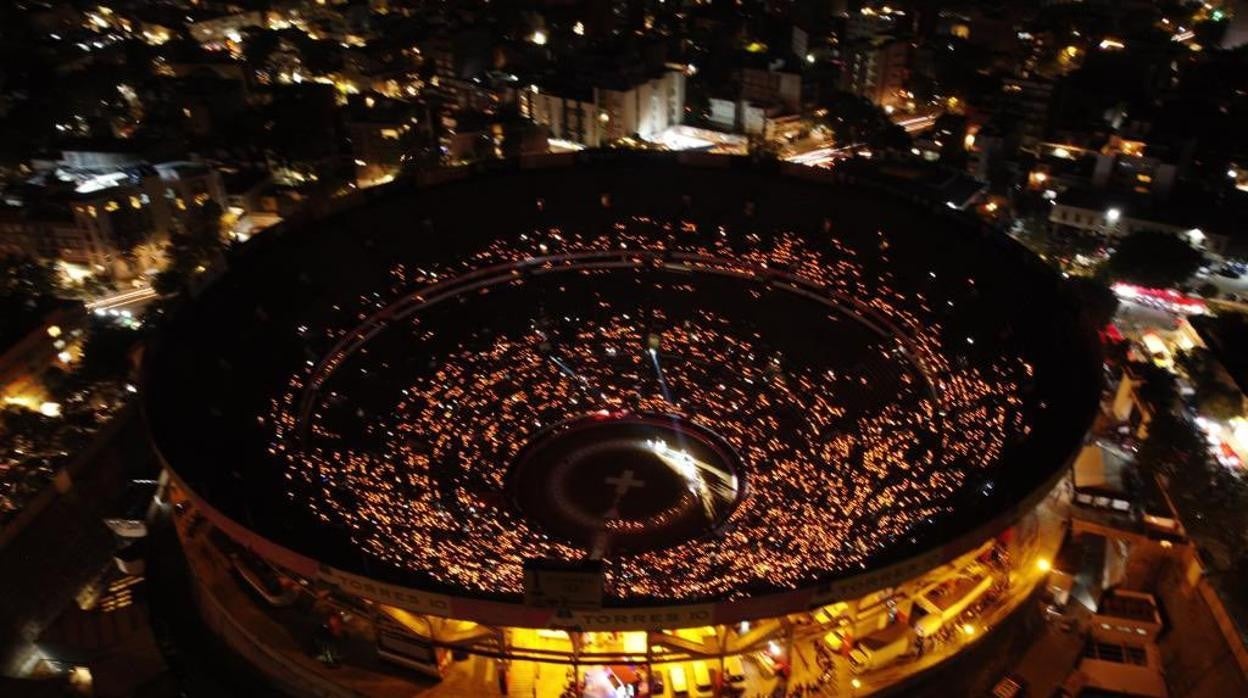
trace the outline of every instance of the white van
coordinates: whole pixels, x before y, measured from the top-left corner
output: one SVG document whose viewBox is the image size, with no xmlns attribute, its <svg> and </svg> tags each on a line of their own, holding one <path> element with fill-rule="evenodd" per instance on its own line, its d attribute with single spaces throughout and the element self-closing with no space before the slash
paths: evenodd
<svg viewBox="0 0 1248 698">
<path fill-rule="evenodd" d="M 669 673 L 670 679 L 670 688 L 674 696 L 689 696 L 689 687 L 684 667 L 678 664 L 671 665 Z"/>
</svg>

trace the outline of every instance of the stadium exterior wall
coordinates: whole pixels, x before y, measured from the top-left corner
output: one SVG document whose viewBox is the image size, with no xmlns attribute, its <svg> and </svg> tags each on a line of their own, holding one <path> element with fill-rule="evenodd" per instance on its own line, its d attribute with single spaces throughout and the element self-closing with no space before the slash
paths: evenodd
<svg viewBox="0 0 1248 698">
<path fill-rule="evenodd" d="M 267 539 L 226 516 L 195 493 L 157 451 L 164 468 L 202 516 L 237 543 L 287 570 L 345 593 L 422 614 L 494 625 L 531 628 L 576 628 L 587 631 L 656 630 L 736 623 L 806 611 L 842 600 L 849 600 L 909 580 L 951 561 L 1002 532 L 1037 506 L 1068 472 L 1069 461 L 1032 493 L 1004 512 L 938 548 L 886 566 L 849 577 L 788 592 L 765 594 L 731 601 L 650 606 L 606 606 L 597 610 L 559 612 L 555 609 L 434 592 L 382 582 L 329 566 Z"/>
</svg>

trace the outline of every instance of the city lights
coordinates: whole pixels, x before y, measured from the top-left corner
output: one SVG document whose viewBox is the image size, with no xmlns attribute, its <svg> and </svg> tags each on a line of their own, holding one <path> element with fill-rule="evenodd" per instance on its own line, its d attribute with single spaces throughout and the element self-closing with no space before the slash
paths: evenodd
<svg viewBox="0 0 1248 698">
<path fill-rule="evenodd" d="M 0 546 L 6 690 L 137 695 L 147 692 L 608 698 L 1098 694 L 1248 696 L 1248 501 L 1248 0 L 1140 3 L 664 0 L 615 1 L 194 0 L 54 2 L 0 4 L 0 273 Z M 79 638 L 112 615 L 127 632 Z"/>
</svg>

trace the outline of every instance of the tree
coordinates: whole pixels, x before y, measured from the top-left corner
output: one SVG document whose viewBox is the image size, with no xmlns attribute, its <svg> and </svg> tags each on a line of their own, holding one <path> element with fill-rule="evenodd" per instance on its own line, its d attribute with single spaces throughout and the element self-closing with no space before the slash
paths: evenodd
<svg viewBox="0 0 1248 698">
<path fill-rule="evenodd" d="M 57 425 L 54 420 L 36 411 L 16 406 L 6 406 L 0 413 L 0 427 L 6 432 L 22 436 L 35 441 L 40 441 Z"/>
<path fill-rule="evenodd" d="M 47 393 L 52 396 L 54 400 L 59 401 L 65 397 L 70 391 L 73 381 L 71 381 L 68 373 L 62 368 L 58 366 L 50 366 L 41 373 L 40 382 Z"/>
<path fill-rule="evenodd" d="M 760 160 L 777 160 L 780 155 L 780 148 L 776 143 L 768 140 L 760 136 L 750 136 L 748 143 L 749 151 L 750 155 Z"/>
<path fill-rule="evenodd" d="M 893 125 L 885 112 L 865 98 L 851 93 L 838 91 L 828 95 L 819 102 L 823 123 L 835 133 L 838 141 L 843 144 L 866 142 L 876 134 Z"/>
<path fill-rule="evenodd" d="M 175 244 L 175 251 L 180 243 L 185 251 L 198 263 L 209 262 L 222 251 L 221 220 L 224 211 L 216 201 L 209 199 L 201 205 L 193 208 L 186 220 L 185 232 Z"/>
<path fill-rule="evenodd" d="M 1061 269 L 1068 268 L 1076 255 L 1099 256 L 1103 253 L 1104 243 L 1096 236 L 1062 230 L 1051 230 L 1047 217 L 1047 208 L 1042 215 L 1033 215 L 1020 219 L 1017 239 L 1030 250 Z"/>
<path fill-rule="evenodd" d="M 222 209 L 215 201 L 209 200 L 189 213 L 184 223 L 184 230 L 172 238 L 168 266 L 153 279 L 153 288 L 162 295 L 174 293 L 182 288 L 191 274 L 200 266 L 211 266 L 221 255 L 223 248 L 221 233 L 221 223 Z"/>
<path fill-rule="evenodd" d="M 1203 347 L 1194 347 L 1189 350 L 1180 350 L 1175 355 L 1175 362 L 1194 383 L 1198 383 L 1214 370 L 1212 363 L 1214 359 L 1208 349 Z"/>
<path fill-rule="evenodd" d="M 1203 480 L 1207 475 L 1209 459 L 1207 443 L 1204 436 L 1191 421 L 1176 415 L 1168 409 L 1159 409 L 1148 427 L 1148 434 L 1136 455 L 1136 463 L 1143 474 L 1150 477 L 1159 473 L 1179 474 L 1179 481 L 1190 476 L 1198 476 Z"/>
<path fill-rule="evenodd" d="M 1140 399 L 1151 405 L 1159 412 L 1169 412 L 1178 396 L 1178 390 L 1175 376 L 1168 371 L 1151 363 L 1134 364 L 1134 370 L 1141 383 L 1137 391 Z"/>
<path fill-rule="evenodd" d="M 1226 420 L 1241 415 L 1243 411 L 1242 395 L 1237 387 L 1225 381 L 1217 360 L 1208 349 L 1199 347 L 1189 351 L 1181 352 L 1176 355 L 1176 361 L 1195 386 L 1195 399 L 1198 410 L 1204 416 L 1220 420 Z"/>
<path fill-rule="evenodd" d="M 187 279 L 189 273 L 187 269 L 181 268 L 176 268 L 173 265 L 160 272 L 154 277 L 151 284 L 153 289 L 162 296 L 173 294 L 181 290 Z"/>
<path fill-rule="evenodd" d="M 0 263 L 0 347 L 16 340 L 34 327 L 37 322 L 56 303 L 52 295 L 59 291 L 55 271 L 45 263 L 27 258 L 9 258 Z"/>
<path fill-rule="evenodd" d="M 1243 411 L 1242 397 L 1238 389 L 1219 380 L 1211 380 L 1199 384 L 1196 388 L 1196 400 L 1198 411 L 1204 416 L 1218 420 L 1225 421 L 1241 415 Z"/>
<path fill-rule="evenodd" d="M 243 33 L 243 50 L 247 65 L 252 66 L 264 66 L 273 52 L 280 46 L 281 38 L 280 34 L 275 31 L 256 28 L 248 28 Z"/>
<path fill-rule="evenodd" d="M 1103 254 L 1105 245 L 1101 239 L 1096 236 L 1067 230 L 1056 230 L 1049 235 L 1048 242 L 1049 254 L 1056 257 L 1064 263 L 1069 263 L 1076 255 L 1091 256 L 1098 256 Z"/>
<path fill-rule="evenodd" d="M 1228 30 L 1228 22 L 1219 20 L 1198 22 L 1192 29 L 1195 34 L 1195 40 L 1202 46 L 1220 46 Z"/>
<path fill-rule="evenodd" d="M 909 134 L 903 127 L 893 124 L 889 124 L 872 134 L 867 140 L 869 146 L 878 150 L 908 151 L 912 144 L 912 140 Z"/>
<path fill-rule="evenodd" d="M 1138 231 L 1132 233 L 1119 242 L 1115 251 L 1106 264 L 1106 271 L 1112 279 L 1154 288 L 1173 288 L 1185 282 L 1202 264 L 1204 255 L 1177 236 L 1159 231 Z"/>
<path fill-rule="evenodd" d="M 1067 285 L 1096 328 L 1104 327 L 1111 321 L 1119 305 L 1119 300 L 1110 288 L 1098 280 L 1090 278 L 1077 276 L 1069 278 Z"/>
<path fill-rule="evenodd" d="M 343 66 L 343 59 L 342 50 L 338 43 L 326 40 L 310 40 L 306 34 L 300 34 L 298 46 L 303 65 L 314 75 L 324 75 L 341 70 Z"/>
<path fill-rule="evenodd" d="M 84 382 L 92 382 L 100 380 L 116 380 L 124 378 L 129 374 L 131 367 L 129 355 L 139 337 L 138 332 L 111 322 L 101 320 L 92 323 L 84 346 L 82 359 L 75 372 L 75 377 Z"/>
<path fill-rule="evenodd" d="M 20 297 L 24 299 L 35 299 L 54 296 L 61 291 L 60 287 L 58 273 L 50 263 L 27 257 L 15 257 L 6 259 L 0 270 L 0 297 Z"/>
</svg>

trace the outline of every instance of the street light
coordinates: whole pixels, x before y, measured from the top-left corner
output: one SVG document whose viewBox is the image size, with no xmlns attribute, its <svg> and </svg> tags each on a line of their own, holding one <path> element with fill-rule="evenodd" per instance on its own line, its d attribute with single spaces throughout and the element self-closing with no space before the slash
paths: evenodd
<svg viewBox="0 0 1248 698">
<path fill-rule="evenodd" d="M 1113 224 L 1118 222 L 1121 216 L 1121 210 L 1117 208 L 1111 208 L 1106 211 L 1105 215 L 1107 222 Z"/>
<path fill-rule="evenodd" d="M 1047 573 L 1051 570 L 1052 566 L 1051 561 L 1046 558 L 1042 557 L 1036 560 L 1036 569 L 1043 573 Z"/>
</svg>

